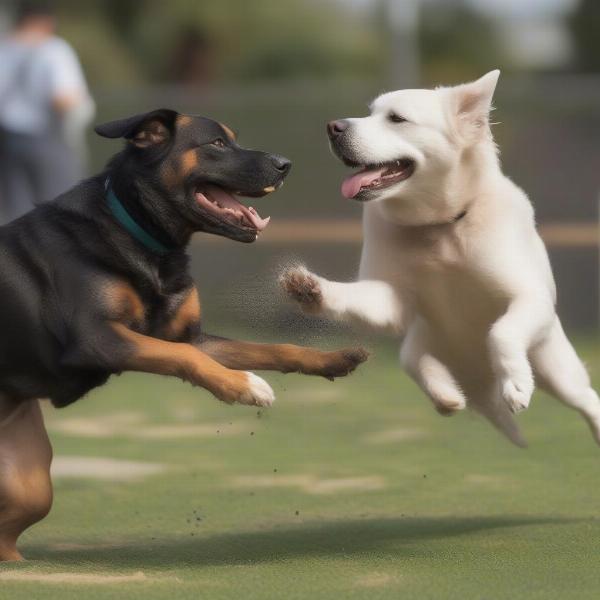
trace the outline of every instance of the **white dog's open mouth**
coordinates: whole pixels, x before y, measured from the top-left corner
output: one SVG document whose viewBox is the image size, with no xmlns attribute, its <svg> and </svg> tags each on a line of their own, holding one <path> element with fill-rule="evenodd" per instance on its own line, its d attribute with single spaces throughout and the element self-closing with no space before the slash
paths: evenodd
<svg viewBox="0 0 600 600">
<path fill-rule="evenodd" d="M 349 199 L 354 198 L 364 191 L 382 189 L 405 180 L 409 178 L 415 171 L 415 162 L 410 159 L 403 159 L 382 165 L 374 166 L 367 166 L 357 173 L 348 177 L 343 181 L 341 191 L 343 196 Z"/>
</svg>

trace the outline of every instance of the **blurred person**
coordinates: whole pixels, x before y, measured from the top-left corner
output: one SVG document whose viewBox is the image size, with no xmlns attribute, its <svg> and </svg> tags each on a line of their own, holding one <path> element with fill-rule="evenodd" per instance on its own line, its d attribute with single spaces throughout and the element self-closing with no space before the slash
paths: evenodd
<svg viewBox="0 0 600 600">
<path fill-rule="evenodd" d="M 40 203 L 50 200 L 68 189 L 83 176 L 85 157 L 84 131 L 94 116 L 95 110 L 77 55 L 67 42 L 56 35 L 56 19 L 50 2 L 23 2 L 18 6 L 15 25 L 12 31 L 0 45 L 0 193 L 0 219 L 4 224 L 22 215 Z"/>
</svg>

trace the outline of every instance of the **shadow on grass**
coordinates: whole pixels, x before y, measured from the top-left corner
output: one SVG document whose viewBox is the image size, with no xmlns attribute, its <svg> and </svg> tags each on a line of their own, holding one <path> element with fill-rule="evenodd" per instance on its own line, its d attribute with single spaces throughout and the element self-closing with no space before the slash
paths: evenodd
<svg viewBox="0 0 600 600">
<path fill-rule="evenodd" d="M 399 557 L 406 553 L 415 556 L 414 543 L 430 541 L 492 530 L 550 524 L 572 523 L 578 519 L 513 516 L 509 517 L 429 518 L 371 519 L 330 521 L 256 531 L 161 540 L 141 539 L 113 547 L 100 544 L 98 548 L 58 549 L 48 546 L 30 546 L 23 549 L 29 559 L 52 563 L 70 564 L 85 563 L 116 565 L 125 568 L 180 566 L 187 564 L 211 566 L 219 566 L 266 563 L 295 558 L 325 556 L 356 556 L 364 554 L 393 555 Z"/>
</svg>

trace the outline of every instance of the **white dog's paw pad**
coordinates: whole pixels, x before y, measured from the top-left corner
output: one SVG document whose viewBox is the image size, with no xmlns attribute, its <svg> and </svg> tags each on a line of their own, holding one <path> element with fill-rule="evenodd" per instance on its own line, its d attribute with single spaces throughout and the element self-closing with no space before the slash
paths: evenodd
<svg viewBox="0 0 600 600">
<path fill-rule="evenodd" d="M 250 404 L 262 407 L 270 407 L 275 400 L 275 396 L 274 392 L 268 383 L 263 379 L 251 372 L 246 372 L 248 379 L 248 389 L 244 394 L 242 401 L 245 404 Z"/>
</svg>

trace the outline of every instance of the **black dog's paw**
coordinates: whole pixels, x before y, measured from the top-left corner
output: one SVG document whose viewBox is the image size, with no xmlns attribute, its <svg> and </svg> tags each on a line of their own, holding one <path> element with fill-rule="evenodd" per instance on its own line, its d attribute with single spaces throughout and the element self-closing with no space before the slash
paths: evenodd
<svg viewBox="0 0 600 600">
<path fill-rule="evenodd" d="M 346 349 L 328 353 L 328 359 L 321 373 L 325 377 L 330 380 L 334 380 L 337 377 L 342 377 L 351 373 L 361 364 L 369 358 L 369 352 L 362 347 Z"/>
<path fill-rule="evenodd" d="M 282 273 L 279 279 L 281 286 L 286 294 L 300 305 L 303 311 L 312 314 L 316 314 L 322 311 L 323 307 L 323 296 L 321 286 L 317 278 L 303 266 L 296 266 L 287 269 Z"/>
</svg>

